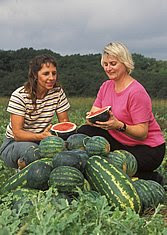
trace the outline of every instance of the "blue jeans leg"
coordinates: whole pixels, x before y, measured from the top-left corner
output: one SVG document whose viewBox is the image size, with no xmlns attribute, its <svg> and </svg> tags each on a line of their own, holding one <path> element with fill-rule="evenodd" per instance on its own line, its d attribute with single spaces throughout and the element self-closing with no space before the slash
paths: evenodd
<svg viewBox="0 0 167 235">
<path fill-rule="evenodd" d="M 5 164 L 13 168 L 18 168 L 17 162 L 19 158 L 20 159 L 24 160 L 26 164 L 27 165 L 32 162 L 40 158 L 39 150 L 38 148 L 38 144 L 33 142 L 18 142 L 12 139 L 7 139 L 6 137 L 1 147 L 1 158 L 4 160 Z"/>
</svg>

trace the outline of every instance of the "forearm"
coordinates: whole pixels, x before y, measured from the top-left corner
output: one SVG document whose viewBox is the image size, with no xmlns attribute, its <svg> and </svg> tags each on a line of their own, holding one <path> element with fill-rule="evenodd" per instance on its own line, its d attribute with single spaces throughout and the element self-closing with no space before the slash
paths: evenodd
<svg viewBox="0 0 167 235">
<path fill-rule="evenodd" d="M 146 124 L 131 125 L 127 125 L 126 123 L 126 130 L 124 131 L 124 135 L 125 134 L 130 137 L 138 140 L 143 140 L 147 137 L 148 131 L 148 125 Z M 118 126 L 121 127 L 125 126 L 124 125 L 124 123 L 120 121 Z"/>
<path fill-rule="evenodd" d="M 148 133 L 148 123 L 146 122 L 144 123 L 142 123 L 134 125 L 127 125 L 129 124 L 125 123 L 126 128 L 121 132 L 128 136 L 134 139 L 140 140 L 144 140 L 147 137 Z M 122 129 L 124 126 L 124 122 L 119 120 L 113 116 L 112 112 L 110 112 L 110 117 L 109 121 L 105 122 L 98 122 L 97 120 L 96 124 L 93 125 L 96 126 L 106 130 L 114 130 L 119 132 L 121 127 Z"/>
<path fill-rule="evenodd" d="M 23 142 L 25 141 L 29 141 L 36 142 L 40 141 L 44 138 L 46 137 L 42 134 L 44 133 L 35 133 L 28 131 L 22 130 L 20 130 L 14 133 L 14 138 L 15 140 L 20 142 L 23 141 Z"/>
<path fill-rule="evenodd" d="M 59 122 L 69 122 L 69 119 L 67 111 L 61 113 L 57 113 L 57 117 Z"/>
</svg>

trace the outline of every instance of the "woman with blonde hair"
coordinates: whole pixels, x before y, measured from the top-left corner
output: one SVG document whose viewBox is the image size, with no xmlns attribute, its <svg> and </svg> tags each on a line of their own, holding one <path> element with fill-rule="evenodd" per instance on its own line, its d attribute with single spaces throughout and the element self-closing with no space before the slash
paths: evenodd
<svg viewBox="0 0 167 235">
<path fill-rule="evenodd" d="M 163 178 L 156 170 L 162 162 L 165 154 L 165 141 L 161 130 L 152 112 L 152 105 L 150 97 L 143 86 L 131 76 L 131 72 L 133 71 L 134 67 L 132 56 L 125 45 L 119 42 L 113 42 L 105 46 L 101 58 L 101 64 L 105 72 L 109 79 L 103 83 L 99 90 L 96 98 L 90 112 L 95 112 L 106 106 L 111 106 L 110 117 L 108 121 L 104 122 L 97 122 L 93 124 L 87 121 L 87 125 L 81 126 L 78 132 L 92 136 L 96 135 L 105 137 L 109 141 L 112 151 L 121 149 L 126 150 L 133 154 L 137 160 L 138 166 L 136 177 L 154 180 L 162 184 L 163 182 Z"/>
</svg>

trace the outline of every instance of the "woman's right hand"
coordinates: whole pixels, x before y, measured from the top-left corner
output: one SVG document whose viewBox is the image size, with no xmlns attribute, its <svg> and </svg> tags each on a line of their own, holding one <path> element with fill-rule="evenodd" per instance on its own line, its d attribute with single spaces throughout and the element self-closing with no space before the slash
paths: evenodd
<svg viewBox="0 0 167 235">
<path fill-rule="evenodd" d="M 90 122 L 89 119 L 86 119 L 86 124 L 92 126 L 94 124 Z M 87 116 L 92 112 L 87 112 L 86 115 Z"/>
<path fill-rule="evenodd" d="M 93 106 L 92 107 L 90 111 L 86 113 L 86 117 L 87 116 L 92 113 L 98 111 L 100 108 Z M 95 125 L 92 123 L 87 119 L 86 120 L 86 124 L 90 125 L 91 126 Z"/>
</svg>

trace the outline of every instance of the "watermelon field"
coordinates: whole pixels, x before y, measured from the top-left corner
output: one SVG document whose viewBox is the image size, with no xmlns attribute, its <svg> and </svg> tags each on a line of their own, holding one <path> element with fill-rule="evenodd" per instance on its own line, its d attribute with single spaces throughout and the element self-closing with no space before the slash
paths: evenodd
<svg viewBox="0 0 167 235">
<path fill-rule="evenodd" d="M 167 151 L 165 158 L 161 166 L 158 170 L 163 174 L 166 184 L 163 202 L 159 204 L 154 208 L 146 209 L 139 213 L 128 206 L 122 209 L 118 207 L 113 208 L 108 202 L 107 197 L 96 192 L 90 193 L 90 186 L 85 183 L 83 188 L 77 187 L 73 196 L 67 197 L 63 194 L 59 193 L 56 187 L 50 187 L 46 190 L 40 190 L 24 188 L 18 188 L 5 193 L 3 193 L 2 185 L 12 176 L 17 174 L 16 170 L 9 168 L 0 160 L 0 215 L 0 235 L 20 235 L 25 234 L 45 235 L 49 234 L 58 235 L 101 235 L 105 234 L 112 235 L 130 235 L 138 234 L 142 235 L 167 234 Z M 69 112 L 70 121 L 75 123 L 78 127 L 85 123 L 86 112 L 89 111 L 93 102 L 94 98 L 78 98 L 70 98 L 71 108 Z M 167 141 L 167 100 L 153 100 L 153 111 L 164 133 L 165 138 Z M 0 144 L 1 146 L 7 125 L 9 121 L 9 115 L 6 111 L 8 100 L 7 98 L 0 98 Z M 147 201 L 147 191 L 143 199 Z M 57 121 L 55 116 L 54 122 Z"/>
</svg>

